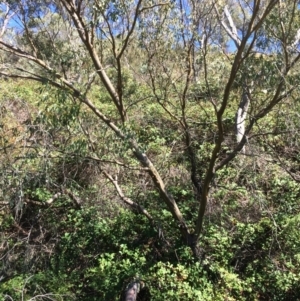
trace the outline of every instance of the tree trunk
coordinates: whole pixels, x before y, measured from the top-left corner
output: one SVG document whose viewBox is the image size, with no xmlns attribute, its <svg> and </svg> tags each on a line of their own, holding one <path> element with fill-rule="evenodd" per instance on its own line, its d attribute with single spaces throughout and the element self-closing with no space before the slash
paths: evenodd
<svg viewBox="0 0 300 301">
<path fill-rule="evenodd" d="M 245 134 L 245 122 L 247 115 L 248 110 L 250 102 L 249 92 L 247 88 L 245 86 L 242 97 L 238 110 L 236 114 L 236 139 L 238 144 L 241 142 Z M 242 150 L 242 153 L 246 152 L 245 151 L 245 145 Z"/>
</svg>

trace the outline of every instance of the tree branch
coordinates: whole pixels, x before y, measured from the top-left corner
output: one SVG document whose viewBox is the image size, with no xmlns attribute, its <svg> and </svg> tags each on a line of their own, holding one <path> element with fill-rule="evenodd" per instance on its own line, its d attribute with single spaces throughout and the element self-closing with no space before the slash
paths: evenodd
<svg viewBox="0 0 300 301">
<path fill-rule="evenodd" d="M 101 170 L 102 172 L 105 176 L 114 186 L 119 196 L 123 202 L 129 205 L 133 208 L 138 210 L 141 213 L 146 216 L 148 220 L 152 223 L 154 222 L 153 218 L 152 217 L 148 212 L 147 210 L 137 203 L 133 201 L 129 198 L 125 196 L 120 186 L 119 187 L 117 176 L 116 176 L 114 180 L 113 177 L 105 171 L 103 170 Z"/>
<path fill-rule="evenodd" d="M 4 19 L 2 27 L 0 33 L 0 39 L 1 39 L 5 32 L 7 28 L 8 24 L 10 20 L 15 14 L 17 12 L 14 12 L 10 14 L 9 13 L 10 9 L 8 4 L 6 3 L 2 5 L 6 5 L 6 10 L 4 14 Z"/>
<path fill-rule="evenodd" d="M 228 21 L 231 28 L 229 28 L 225 22 L 223 16 L 222 18 L 217 7 L 216 3 L 214 3 L 214 6 L 218 19 L 222 26 L 230 37 L 231 37 L 235 44 L 237 48 L 240 46 L 241 42 L 240 38 L 238 36 L 237 30 L 227 6 L 226 4 L 223 11 L 223 12 Z"/>
<path fill-rule="evenodd" d="M 96 71 L 109 94 L 113 102 L 117 108 L 121 118 L 122 122 L 125 122 L 126 118 L 126 113 L 118 93 L 106 73 L 98 56 L 97 51 L 92 43 L 91 36 L 88 30 L 88 26 L 84 22 L 82 18 L 78 13 L 75 7 L 66 0 L 60 0 L 72 19 L 75 25 L 79 35 L 87 50 L 94 65 Z"/>
<path fill-rule="evenodd" d="M 125 134 L 122 131 L 113 121 L 104 114 L 83 94 L 66 79 L 55 72 L 42 61 L 31 56 L 23 53 L 23 51 L 16 51 L 16 55 L 24 56 L 24 57 L 35 62 L 49 71 L 54 75 L 54 79 L 41 77 L 37 75 L 31 79 L 44 83 L 47 82 L 53 86 L 69 93 L 86 105 L 89 109 L 121 139 L 128 144 L 136 158 L 142 165 L 144 167 L 148 169 L 148 172 L 152 179 L 155 186 L 158 190 L 163 200 L 168 207 L 174 218 L 178 223 L 182 234 L 185 239 L 189 240 L 190 232 L 181 212 L 173 196 L 168 191 L 163 180 L 151 161 L 141 149 L 138 143 L 133 137 L 129 137 Z M 8 75 L 17 77 L 19 75 Z"/>
</svg>

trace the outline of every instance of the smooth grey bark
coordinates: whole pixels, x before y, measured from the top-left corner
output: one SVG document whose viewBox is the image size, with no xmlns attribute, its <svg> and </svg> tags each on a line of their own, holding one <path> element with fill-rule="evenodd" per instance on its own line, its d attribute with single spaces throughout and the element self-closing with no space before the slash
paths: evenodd
<svg viewBox="0 0 300 301">
<path fill-rule="evenodd" d="M 250 101 L 249 91 L 247 87 L 244 87 L 241 99 L 236 115 L 235 129 L 236 131 L 236 139 L 238 144 L 241 142 L 245 134 L 245 121 L 247 117 L 248 109 L 249 109 Z M 241 151 L 244 153 L 245 151 L 245 145 L 244 145 Z"/>
</svg>

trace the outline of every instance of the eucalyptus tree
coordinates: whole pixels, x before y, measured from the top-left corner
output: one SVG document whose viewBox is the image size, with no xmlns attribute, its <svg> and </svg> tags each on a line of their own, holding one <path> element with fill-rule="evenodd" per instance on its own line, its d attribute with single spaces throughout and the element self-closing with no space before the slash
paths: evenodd
<svg viewBox="0 0 300 301">
<path fill-rule="evenodd" d="M 155 188 L 159 193 L 159 198 L 167 207 L 172 216 L 185 244 L 191 247 L 195 255 L 199 255 L 199 245 L 206 208 L 210 198 L 210 191 L 220 172 L 237 157 L 247 155 L 247 146 L 260 130 L 261 135 L 267 134 L 258 125 L 276 106 L 292 96 L 298 89 L 299 42 L 300 38 L 298 25 L 299 11 L 297 1 L 270 0 L 266 1 L 198 1 L 194 0 L 158 1 L 133 0 L 129 1 L 76 0 L 21 1 L 3 1 L 1 8 L 1 30 L 0 49 L 3 56 L 9 54 L 15 60 L 2 63 L 0 72 L 2 76 L 32 80 L 49 85 L 70 96 L 75 103 L 84 105 L 92 112 L 99 122 L 124 143 L 124 157 L 116 154 L 109 163 L 132 169 L 132 161 L 124 159 L 129 150 L 141 167 L 139 177 L 150 177 Z M 140 143 L 142 134 L 147 128 L 133 128 L 134 119 L 129 110 L 138 103 L 144 120 L 151 120 L 151 114 L 143 109 L 143 103 L 149 100 L 165 112 L 173 124 L 175 133 L 179 138 L 166 145 L 169 155 L 176 144 L 180 144 L 183 150 L 182 154 L 189 167 L 189 183 L 197 209 L 197 216 L 188 220 L 180 210 L 179 199 L 173 196 L 168 185 L 168 173 L 156 163 L 158 155 L 147 153 L 147 142 Z M 152 223 L 157 224 L 151 213 L 153 207 L 145 208 L 125 194 L 118 179 L 105 168 L 108 161 L 97 155 L 98 150 L 94 140 L 85 132 L 90 145 L 90 157 L 99 163 L 102 174 L 112 183 L 122 200 L 145 215 Z M 207 125 L 214 134 L 204 160 L 199 150 L 207 141 L 197 131 L 197 124 L 207 123 L 207 114 L 211 122 Z M 97 85 L 106 93 L 115 110 L 102 108 L 89 95 L 89 91 Z M 128 92 L 126 76 L 129 72 L 137 85 L 143 84 L 147 88 L 137 96 Z M 228 114 L 232 109 L 235 105 L 235 126 L 228 129 L 226 125 Z M 236 130 L 236 139 L 227 139 L 235 135 Z M 132 186 L 139 184 L 132 180 Z"/>
</svg>

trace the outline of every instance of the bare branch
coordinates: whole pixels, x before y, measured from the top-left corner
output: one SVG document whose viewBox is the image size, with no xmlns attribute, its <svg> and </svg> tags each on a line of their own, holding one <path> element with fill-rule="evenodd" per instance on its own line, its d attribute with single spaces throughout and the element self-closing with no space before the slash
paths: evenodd
<svg viewBox="0 0 300 301">
<path fill-rule="evenodd" d="M 120 198 L 127 204 L 136 209 L 141 213 L 146 216 L 151 223 L 153 223 L 153 219 L 151 215 L 149 214 L 147 210 L 137 203 L 133 201 L 129 198 L 125 196 L 120 186 L 119 187 L 117 176 L 116 176 L 114 180 L 113 177 L 105 171 L 103 169 L 102 172 L 105 176 L 114 186 Z"/>
</svg>

